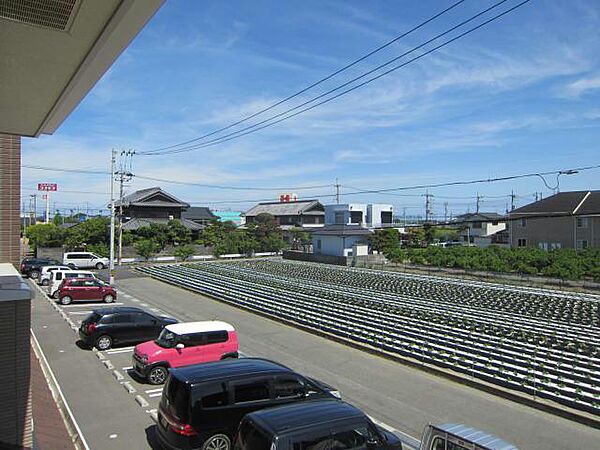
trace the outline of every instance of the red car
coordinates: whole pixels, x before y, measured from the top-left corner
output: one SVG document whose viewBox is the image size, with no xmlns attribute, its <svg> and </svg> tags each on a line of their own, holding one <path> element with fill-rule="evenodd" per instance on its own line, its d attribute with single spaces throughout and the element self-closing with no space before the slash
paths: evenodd
<svg viewBox="0 0 600 450">
<path fill-rule="evenodd" d="M 92 301 L 97 300 L 102 300 L 107 303 L 112 303 L 117 297 L 116 290 L 112 287 L 95 278 L 66 278 L 61 285 L 59 289 L 59 299 L 61 304 L 66 305 L 70 304 L 74 300 Z"/>
</svg>

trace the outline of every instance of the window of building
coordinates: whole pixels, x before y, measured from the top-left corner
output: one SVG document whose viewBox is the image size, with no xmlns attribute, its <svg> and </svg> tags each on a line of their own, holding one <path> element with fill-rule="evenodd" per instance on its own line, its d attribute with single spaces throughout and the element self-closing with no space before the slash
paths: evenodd
<svg viewBox="0 0 600 450">
<path fill-rule="evenodd" d="M 547 251 L 549 247 L 549 244 L 546 242 L 540 242 L 538 245 L 540 249 Z"/>
<path fill-rule="evenodd" d="M 579 250 L 583 250 L 588 248 L 588 241 L 586 240 L 577 240 L 577 249 Z"/>
<path fill-rule="evenodd" d="M 492 226 L 497 226 L 498 225 L 498 221 L 493 221 L 492 224 Z"/>
<path fill-rule="evenodd" d="M 527 245 L 527 239 L 525 238 L 519 238 L 517 241 L 517 246 L 520 247 L 526 247 Z"/>
<path fill-rule="evenodd" d="M 578 228 L 588 228 L 588 218 L 586 217 L 578 217 L 577 219 L 576 217 L 577 227 Z"/>
<path fill-rule="evenodd" d="M 363 220 L 363 215 L 362 211 L 352 211 L 350 212 L 351 216 L 351 223 L 354 224 L 362 224 Z"/>
<path fill-rule="evenodd" d="M 321 250 L 322 244 L 321 239 L 318 239 L 317 242 L 317 249 L 320 250 Z"/>
<path fill-rule="evenodd" d="M 521 218 L 520 221 L 520 226 L 522 227 L 526 227 L 526 220 L 525 218 Z"/>
<path fill-rule="evenodd" d="M 481 229 L 482 227 L 482 223 L 480 222 L 473 222 L 472 227 L 472 228 L 477 229 Z"/>
<path fill-rule="evenodd" d="M 344 224 L 344 215 L 345 215 L 343 211 L 338 211 L 340 212 L 335 212 L 334 216 L 334 220 L 335 224 Z"/>
</svg>

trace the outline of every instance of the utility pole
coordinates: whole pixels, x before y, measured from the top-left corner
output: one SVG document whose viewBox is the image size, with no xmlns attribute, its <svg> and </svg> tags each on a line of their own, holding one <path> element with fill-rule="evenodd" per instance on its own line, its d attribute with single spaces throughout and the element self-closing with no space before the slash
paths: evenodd
<svg viewBox="0 0 600 450">
<path fill-rule="evenodd" d="M 482 198 L 483 197 L 478 194 L 480 193 L 477 193 L 476 202 L 476 213 L 479 213 L 480 207 L 480 202 Z"/>
<path fill-rule="evenodd" d="M 406 209 L 408 208 L 404 207 L 403 208 L 403 223 L 405 227 L 406 225 Z"/>
<path fill-rule="evenodd" d="M 336 178 L 335 184 L 336 192 L 336 204 L 340 204 L 340 187 L 337 176 Z"/>
<path fill-rule="evenodd" d="M 425 212 L 425 222 L 429 222 L 432 215 L 432 204 L 431 197 L 433 197 L 434 196 L 427 191 L 426 190 L 425 199 L 426 197 Z"/>
<path fill-rule="evenodd" d="M 511 190 L 511 196 L 510 194 L 511 200 L 511 209 L 509 210 L 513 211 L 515 208 L 515 203 L 516 195 L 515 195 L 513 190 Z"/>
<path fill-rule="evenodd" d="M 33 224 L 36 224 L 37 222 L 37 194 L 32 194 L 31 197 L 32 197 L 33 205 Z"/>
<path fill-rule="evenodd" d="M 49 219 L 50 201 L 50 191 L 47 191 L 45 194 L 46 204 L 45 219 L 45 223 L 47 224 L 49 223 Z"/>
<path fill-rule="evenodd" d="M 112 286 L 114 283 L 114 265 L 115 223 L 115 210 L 114 187 L 115 166 L 116 162 L 116 150 L 112 148 L 111 155 L 110 184 L 111 211 L 110 226 L 110 248 L 109 271 L 109 282 Z"/>
<path fill-rule="evenodd" d="M 444 222 L 446 223 L 448 218 L 448 201 L 444 202 Z"/>
<path fill-rule="evenodd" d="M 122 247 L 123 225 L 123 190 L 124 182 L 130 181 L 133 176 L 131 172 L 127 171 L 127 156 L 132 158 L 135 153 L 134 151 L 121 151 L 120 158 L 120 168 L 118 172 L 119 190 L 119 234 L 118 241 L 119 239 L 118 248 L 118 265 L 120 266 L 122 263 Z"/>
</svg>

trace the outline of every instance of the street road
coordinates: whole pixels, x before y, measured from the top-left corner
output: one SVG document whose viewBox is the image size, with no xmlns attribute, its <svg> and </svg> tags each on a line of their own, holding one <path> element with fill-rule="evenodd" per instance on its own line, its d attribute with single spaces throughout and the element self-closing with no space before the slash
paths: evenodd
<svg viewBox="0 0 600 450">
<path fill-rule="evenodd" d="M 238 330 L 242 354 L 264 357 L 283 363 L 309 376 L 323 380 L 339 389 L 344 399 L 360 407 L 377 420 L 396 430 L 407 439 L 419 436 L 427 423 L 459 422 L 483 429 L 498 435 L 524 449 L 569 449 L 596 448 L 600 437 L 598 430 L 498 397 L 308 333 L 181 289 L 125 271 L 116 284 L 119 294 L 118 303 L 145 308 L 155 313 L 171 315 L 183 321 L 218 319 L 232 323 Z M 130 372 L 133 347 L 121 347 L 97 353 L 76 346 L 76 336 L 62 317 L 38 291 L 33 310 L 32 327 L 86 439 L 92 449 L 131 449 L 153 448 L 153 423 L 151 416 L 159 403 L 162 388 L 140 382 Z M 94 308 L 103 304 L 75 304 L 60 308 L 75 326 Z"/>
</svg>

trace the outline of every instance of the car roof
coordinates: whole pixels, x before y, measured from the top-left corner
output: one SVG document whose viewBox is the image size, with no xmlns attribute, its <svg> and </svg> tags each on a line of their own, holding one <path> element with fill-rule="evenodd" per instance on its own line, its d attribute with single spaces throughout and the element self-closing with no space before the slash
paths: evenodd
<svg viewBox="0 0 600 450">
<path fill-rule="evenodd" d="M 232 378 L 239 376 L 255 375 L 279 373 L 293 373 L 293 370 L 283 365 L 276 362 L 260 358 L 238 358 L 206 363 L 174 369 L 170 371 L 173 376 L 182 382 L 189 384 L 195 384 L 207 381 L 212 381 L 217 379 Z"/>
<path fill-rule="evenodd" d="M 284 432 L 292 432 L 297 431 L 317 425 L 332 423 L 350 419 L 363 419 L 367 417 L 364 412 L 352 405 L 343 401 L 334 399 L 324 399 L 290 404 L 285 406 L 280 406 L 273 408 L 269 408 L 256 411 L 248 415 L 263 428 L 274 434 L 280 434 Z"/>
<path fill-rule="evenodd" d="M 68 277 L 70 278 L 65 278 L 64 282 L 69 282 L 78 281 L 76 282 L 85 281 L 96 281 L 98 280 L 92 277 Z"/>
<path fill-rule="evenodd" d="M 220 321 L 200 321 L 198 322 L 187 322 L 170 325 L 169 324 L 166 328 L 170 331 L 177 334 L 186 334 L 206 332 L 217 331 L 235 331 L 234 327 L 228 323 Z"/>
<path fill-rule="evenodd" d="M 101 315 L 106 315 L 120 313 L 142 312 L 146 313 L 148 312 L 141 308 L 135 307 L 124 306 L 122 307 L 109 307 L 105 308 L 95 309 L 91 312 Z"/>
<path fill-rule="evenodd" d="M 476 444 L 481 447 L 491 450 L 518 450 L 518 448 L 512 444 L 496 436 L 475 428 L 470 427 L 462 424 L 446 423 L 448 424 L 436 425 L 432 425 L 432 427 L 453 435 L 457 437 Z"/>
</svg>

